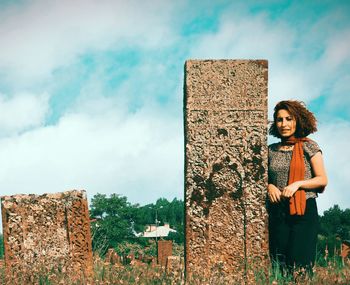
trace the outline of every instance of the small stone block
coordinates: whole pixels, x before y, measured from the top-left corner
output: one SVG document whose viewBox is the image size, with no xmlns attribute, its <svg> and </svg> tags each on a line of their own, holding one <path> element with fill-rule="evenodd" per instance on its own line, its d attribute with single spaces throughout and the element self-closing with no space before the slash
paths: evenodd
<svg viewBox="0 0 350 285">
<path fill-rule="evenodd" d="M 39 195 L 18 195 L 1 197 L 6 274 L 10 278 L 19 278 L 24 282 L 31 282 L 33 277 L 37 273 L 47 274 L 52 270 L 59 270 L 69 276 L 71 280 L 86 279 L 92 274 L 93 266 L 90 224 L 86 192 L 82 190 L 75 190 L 60 193 Z"/>
</svg>

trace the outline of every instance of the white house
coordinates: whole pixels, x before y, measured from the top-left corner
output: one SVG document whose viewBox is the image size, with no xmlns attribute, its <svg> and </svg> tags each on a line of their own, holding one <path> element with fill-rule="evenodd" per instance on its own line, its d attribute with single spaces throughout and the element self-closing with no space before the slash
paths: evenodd
<svg viewBox="0 0 350 285">
<path fill-rule="evenodd" d="M 170 232 L 176 232 L 176 230 L 170 228 L 170 225 L 167 223 L 165 223 L 164 226 L 157 226 L 153 224 L 152 225 L 148 225 L 146 229 L 140 236 L 140 237 L 151 238 L 155 238 L 166 237 L 168 236 Z"/>
</svg>

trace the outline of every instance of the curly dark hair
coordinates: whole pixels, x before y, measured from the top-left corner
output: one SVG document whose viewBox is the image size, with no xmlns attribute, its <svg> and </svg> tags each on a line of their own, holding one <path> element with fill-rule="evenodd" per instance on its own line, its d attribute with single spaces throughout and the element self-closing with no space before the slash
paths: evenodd
<svg viewBox="0 0 350 285">
<path fill-rule="evenodd" d="M 308 135 L 317 131 L 317 121 L 313 113 L 309 111 L 306 107 L 305 103 L 301 101 L 287 100 L 285 101 L 281 101 L 277 103 L 274 109 L 274 120 L 269 129 L 269 134 L 278 138 L 282 138 L 277 128 L 276 124 L 277 114 L 280 109 L 287 110 L 295 119 L 296 121 L 296 131 L 294 135 L 295 137 L 300 138 L 308 136 Z"/>
</svg>

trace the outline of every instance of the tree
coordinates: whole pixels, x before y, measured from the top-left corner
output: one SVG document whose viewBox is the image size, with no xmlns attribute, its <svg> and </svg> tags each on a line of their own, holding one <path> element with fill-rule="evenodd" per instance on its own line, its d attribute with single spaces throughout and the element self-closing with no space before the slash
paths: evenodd
<svg viewBox="0 0 350 285">
<path fill-rule="evenodd" d="M 125 240 L 128 240 L 134 237 L 133 232 L 133 215 L 135 214 L 132 207 L 126 197 L 116 194 L 112 194 L 109 198 L 102 194 L 96 194 L 92 199 L 90 213 L 92 219 L 97 219 L 92 224 L 93 246 L 95 250 L 99 250 L 103 255 L 108 248 L 115 248 L 117 244 Z"/>
<path fill-rule="evenodd" d="M 170 232 L 167 238 L 165 239 L 170 240 L 171 240 L 178 244 L 184 244 L 184 228 L 182 227 L 178 227 L 177 230 L 177 232 Z"/>
<path fill-rule="evenodd" d="M 113 194 L 108 197 L 102 194 L 97 194 L 92 198 L 90 208 L 90 215 L 93 220 L 91 226 L 92 232 L 93 250 L 98 252 L 104 256 L 109 247 L 119 250 L 123 249 L 128 250 L 126 247 L 130 245 L 130 250 L 138 246 L 146 247 L 150 247 L 147 239 L 137 238 L 134 233 L 143 232 L 147 224 L 155 224 L 156 217 L 160 226 L 166 222 L 170 223 L 171 228 L 175 229 L 178 232 L 169 237 L 177 242 L 182 244 L 184 239 L 184 205 L 182 201 L 175 198 L 170 202 L 164 198 L 158 199 L 155 204 L 149 204 L 142 206 L 136 204 L 132 205 L 128 202 L 126 197 L 117 194 Z"/>
<path fill-rule="evenodd" d="M 325 236 L 330 236 L 335 235 L 344 240 L 350 238 L 350 209 L 341 210 L 338 205 L 334 205 L 334 206 L 324 212 L 323 216 L 320 217 L 320 233 Z"/>
<path fill-rule="evenodd" d="M 318 241 L 318 252 L 323 256 L 327 247 L 329 256 L 331 257 L 338 254 L 340 250 L 342 240 L 346 240 L 350 239 L 350 209 L 341 210 L 338 205 L 334 205 L 334 206 L 325 211 L 320 218 L 320 235 Z"/>
</svg>

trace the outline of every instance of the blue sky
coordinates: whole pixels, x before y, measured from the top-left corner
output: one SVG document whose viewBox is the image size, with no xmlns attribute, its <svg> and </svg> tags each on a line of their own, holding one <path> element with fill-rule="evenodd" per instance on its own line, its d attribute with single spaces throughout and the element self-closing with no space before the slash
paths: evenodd
<svg viewBox="0 0 350 285">
<path fill-rule="evenodd" d="M 347 192 L 350 184 L 350 151 L 348 145 L 350 138 L 350 1 L 131 1 L 83 0 L 71 1 L 22 0 L 18 1 L 0 1 L 0 194 L 61 192 L 70 189 L 86 189 L 90 198 L 97 193 L 126 195 L 132 203 L 151 203 L 161 196 L 168 199 L 183 198 L 183 66 L 186 59 L 269 59 L 269 119 L 275 103 L 284 99 L 304 100 L 319 120 L 319 132 L 312 136 L 322 147 L 330 184 L 318 200 L 321 212 L 336 204 L 343 208 L 350 207 L 350 196 Z"/>
</svg>

